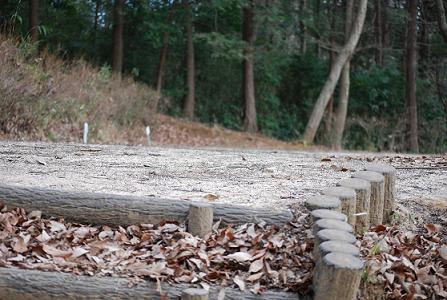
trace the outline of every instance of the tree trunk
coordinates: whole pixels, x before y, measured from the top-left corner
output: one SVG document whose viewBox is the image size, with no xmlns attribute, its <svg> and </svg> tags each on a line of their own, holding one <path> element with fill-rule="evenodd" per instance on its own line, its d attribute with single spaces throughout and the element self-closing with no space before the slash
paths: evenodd
<svg viewBox="0 0 447 300">
<path fill-rule="evenodd" d="M 345 126 L 348 105 L 350 84 L 350 63 L 351 57 L 349 57 L 342 71 L 340 83 L 340 95 L 339 102 L 337 108 L 335 120 L 334 133 L 334 138 L 332 138 L 332 147 L 337 150 L 341 150 L 343 134 Z M 346 5 L 345 35 L 346 42 L 350 34 L 352 25 L 353 14 L 354 0 L 347 0 Z"/>
<path fill-rule="evenodd" d="M 161 95 L 161 93 L 165 71 L 165 67 L 167 58 L 168 51 L 169 31 L 164 31 L 166 32 L 163 32 L 162 48 L 160 53 L 160 57 L 159 64 L 157 70 L 156 89 L 157 95 L 155 100 L 153 104 L 153 108 L 152 110 L 155 114 L 157 111 L 158 105 Z M 170 25 L 171 24 L 172 16 L 173 18 L 174 8 L 171 8 L 169 11 L 166 24 Z M 169 3 L 166 4 L 169 5 Z"/>
<path fill-rule="evenodd" d="M 305 24 L 303 20 L 306 15 L 306 0 L 300 0 L 300 4 L 299 8 L 300 12 L 300 27 L 301 31 L 300 46 L 300 50 L 301 54 L 305 54 L 307 50 L 306 28 Z"/>
<path fill-rule="evenodd" d="M 315 104 L 304 134 L 304 140 L 305 144 L 309 144 L 313 143 L 317 130 L 319 126 L 326 106 L 334 90 L 341 73 L 342 69 L 347 61 L 354 51 L 360 37 L 365 19 L 367 7 L 367 0 L 360 0 L 359 6 L 355 21 L 353 24 L 351 35 L 346 43 L 338 54 L 334 65 L 331 69 L 329 76 Z"/>
<path fill-rule="evenodd" d="M 193 35 L 192 12 L 190 6 L 189 0 L 183 0 L 183 4 L 186 12 L 186 22 L 187 44 L 187 52 L 186 56 L 187 70 L 187 85 L 188 91 L 184 103 L 184 109 L 183 114 L 187 119 L 191 119 L 194 117 L 195 99 L 195 67 L 194 52 Z"/>
<path fill-rule="evenodd" d="M 319 26 L 320 22 L 321 8 L 321 0 L 316 0 L 315 9 L 315 14 L 314 19 L 315 17 L 314 24 L 315 28 L 317 28 L 317 30 L 319 33 L 321 28 Z M 320 43 L 316 43 L 316 54 L 318 58 L 321 58 L 321 48 Z"/>
<path fill-rule="evenodd" d="M 383 34 L 382 29 L 383 31 L 382 18 L 382 0 L 375 0 L 374 7 L 375 5 L 375 17 L 374 21 L 375 37 L 376 49 L 375 58 L 376 64 L 377 64 L 381 67 L 383 67 Z"/>
<path fill-rule="evenodd" d="M 447 25 L 445 8 L 443 4 L 443 0 L 436 0 L 437 11 L 437 15 L 438 25 L 440 32 L 444 39 L 447 44 Z"/>
<path fill-rule="evenodd" d="M 120 76 L 122 71 L 123 61 L 123 25 L 124 21 L 123 18 L 124 0 L 115 0 L 114 8 L 113 25 L 113 50 L 112 71 Z"/>
<path fill-rule="evenodd" d="M 418 52 L 418 63 L 422 76 L 424 76 L 428 70 L 428 65 L 430 62 L 430 41 L 429 37 L 430 33 L 428 9 L 427 4 L 423 0 L 420 4 L 420 12 L 419 16 L 420 30 L 421 34 L 420 35 L 420 40 Z"/>
<path fill-rule="evenodd" d="M 381 39 L 382 55 L 382 64 L 385 65 L 386 63 L 386 54 L 390 41 L 390 25 L 388 19 L 388 10 L 389 4 L 388 0 L 384 0 L 382 4 L 381 11 L 382 9 L 382 21 L 381 19 L 382 27 L 381 31 L 382 35 Z"/>
<path fill-rule="evenodd" d="M 39 22 L 39 16 L 38 12 L 39 8 L 39 0 L 29 0 L 29 33 L 31 41 L 31 42 L 36 43 L 38 40 L 39 34 L 38 30 Z"/>
<path fill-rule="evenodd" d="M 96 49 L 97 39 L 97 31 L 98 27 L 99 13 L 101 5 L 101 0 L 96 0 L 95 10 L 94 25 L 94 37 L 93 35 L 94 41 L 94 45 Z"/>
<path fill-rule="evenodd" d="M 330 43 L 331 47 L 330 56 L 330 66 L 331 70 L 334 65 L 336 58 L 336 52 L 335 50 L 337 46 L 336 35 L 336 24 L 337 26 L 336 18 L 337 0 L 333 0 L 332 5 L 328 5 L 330 16 L 331 14 L 330 31 Z M 325 113 L 326 115 L 324 123 L 324 134 L 325 140 L 328 145 L 332 144 L 332 131 L 333 119 L 334 95 L 332 94 L 325 109 Z"/>
<path fill-rule="evenodd" d="M 416 83 L 417 61 L 417 51 L 416 47 L 417 31 L 417 0 L 409 0 L 408 5 L 409 21 L 408 19 L 406 50 L 406 102 L 407 124 L 408 149 L 412 152 L 417 153 L 419 152 L 418 137 L 417 102 L 416 95 Z"/>
<path fill-rule="evenodd" d="M 253 13 L 254 1 L 250 0 L 248 6 L 243 7 L 243 40 L 246 45 L 244 49 L 243 72 L 243 90 L 245 106 L 244 123 L 244 130 L 251 133 L 254 133 L 258 131 L 257 122 L 256 109 L 253 68 Z"/>
</svg>

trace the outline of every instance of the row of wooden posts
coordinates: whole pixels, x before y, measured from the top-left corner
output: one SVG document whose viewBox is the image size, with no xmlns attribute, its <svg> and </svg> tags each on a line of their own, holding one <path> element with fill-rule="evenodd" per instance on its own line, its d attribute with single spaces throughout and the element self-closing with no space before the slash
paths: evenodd
<svg viewBox="0 0 447 300">
<path fill-rule="evenodd" d="M 314 300 L 356 299 L 357 294 L 364 266 L 360 257 L 360 252 L 356 244 L 357 240 L 354 234 L 362 234 L 371 226 L 388 223 L 392 221 L 395 202 L 395 195 L 396 171 L 392 166 L 380 164 L 370 164 L 362 171 L 355 172 L 352 177 L 340 180 L 336 186 L 324 189 L 322 195 L 315 196 L 306 201 L 306 206 L 311 212 L 313 224 L 315 268 L 313 280 Z"/>
</svg>

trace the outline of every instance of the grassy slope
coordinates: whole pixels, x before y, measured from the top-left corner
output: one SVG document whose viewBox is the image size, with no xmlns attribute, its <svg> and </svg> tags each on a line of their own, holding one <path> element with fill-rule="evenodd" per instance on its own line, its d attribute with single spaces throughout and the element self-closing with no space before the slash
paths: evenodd
<svg viewBox="0 0 447 300">
<path fill-rule="evenodd" d="M 198 123 L 185 121 L 162 115 L 154 115 L 150 108 L 156 96 L 155 92 L 148 86 L 134 81 L 130 78 L 116 79 L 107 68 L 98 69 L 81 60 L 67 62 L 45 51 L 37 52 L 33 45 L 12 40 L 0 35 L 0 110 L 0 139 L 11 139 L 39 140 L 61 142 L 77 142 L 81 141 L 83 123 L 88 121 L 90 130 L 90 142 L 95 143 L 124 144 L 143 144 L 147 142 L 144 132 L 145 125 L 151 125 L 153 134 L 153 142 L 163 145 L 244 147 L 255 148 L 271 148 L 292 149 L 297 148 L 298 144 L 287 143 L 257 135 L 253 135 L 227 130 L 217 127 L 209 127 Z"/>
</svg>

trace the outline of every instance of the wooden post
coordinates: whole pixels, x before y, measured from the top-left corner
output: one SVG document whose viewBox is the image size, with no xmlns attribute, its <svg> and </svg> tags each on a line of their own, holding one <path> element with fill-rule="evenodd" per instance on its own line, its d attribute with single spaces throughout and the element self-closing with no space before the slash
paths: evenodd
<svg viewBox="0 0 447 300">
<path fill-rule="evenodd" d="M 341 241 L 335 240 L 331 240 L 322 243 L 319 245 L 319 249 L 322 256 L 320 257 L 323 257 L 328 254 L 332 252 L 338 252 L 345 253 L 358 257 L 360 256 L 360 252 L 359 248 L 352 244 Z"/>
<path fill-rule="evenodd" d="M 310 211 L 318 209 L 327 209 L 331 210 L 340 211 L 341 207 L 341 203 L 339 199 L 336 197 L 329 196 L 323 195 L 315 195 L 317 196 L 313 196 L 306 201 L 305 205 Z"/>
<path fill-rule="evenodd" d="M 349 254 L 337 252 L 333 252 L 324 256 L 320 265 L 320 269 L 316 271 L 316 275 L 313 280 L 314 286 L 314 300 L 337 300 L 341 299 L 348 300 L 352 300 L 356 299 L 357 293 L 359 287 L 362 271 L 364 266 L 362 261 L 359 258 Z"/>
<path fill-rule="evenodd" d="M 202 238 L 211 232 L 213 223 L 213 209 L 211 205 L 206 203 L 196 202 L 192 202 L 190 206 L 188 218 L 188 227 L 187 225 L 188 230 L 191 234 L 196 235 Z"/>
<path fill-rule="evenodd" d="M 357 234 L 361 234 L 366 231 L 369 227 L 369 210 L 370 206 L 371 186 L 370 182 L 362 179 L 354 178 L 347 178 L 342 180 L 337 184 L 340 186 L 351 188 L 355 191 L 356 195 L 356 216 L 355 231 Z"/>
<path fill-rule="evenodd" d="M 314 223 L 319 220 L 322 219 L 333 219 L 345 222 L 347 221 L 347 216 L 344 214 L 340 212 L 334 210 L 322 209 L 316 209 L 318 210 L 313 210 L 310 214 L 312 218 L 312 222 Z"/>
<path fill-rule="evenodd" d="M 337 197 L 341 200 L 341 212 L 347 215 L 348 219 L 348 223 L 354 226 L 356 222 L 354 214 L 356 213 L 356 194 L 354 190 L 349 188 L 343 187 L 331 187 L 323 190 L 323 194 L 325 195 Z"/>
<path fill-rule="evenodd" d="M 335 241 L 333 240 L 345 242 L 351 244 L 355 244 L 357 240 L 356 239 L 356 238 L 353 234 L 346 231 L 341 230 L 329 229 L 324 229 L 317 232 L 314 239 L 314 256 L 316 257 L 318 256 L 317 249 L 319 249 L 319 245 L 327 241 Z"/>
<path fill-rule="evenodd" d="M 369 181 L 371 184 L 370 210 L 369 213 L 370 225 L 375 225 L 382 224 L 383 220 L 384 195 L 384 176 L 376 172 L 368 171 L 360 171 L 353 174 L 353 177 L 363 179 Z"/>
<path fill-rule="evenodd" d="M 331 219 L 321 219 L 314 223 L 314 234 L 321 230 L 328 229 L 332 229 L 345 231 L 349 233 L 353 233 L 354 232 L 353 227 L 349 224 L 345 222 L 339 220 Z"/>
<path fill-rule="evenodd" d="M 380 173 L 384 176 L 384 199 L 383 220 L 384 223 L 391 223 L 392 219 L 392 215 L 395 208 L 396 181 L 396 169 L 390 165 L 382 164 L 372 164 L 365 167 L 366 171 L 371 171 L 375 172 Z"/>
<path fill-rule="evenodd" d="M 321 258 L 332 252 L 339 252 L 349 254 L 359 258 L 360 252 L 359 248 L 352 244 L 341 241 L 334 240 L 330 240 L 322 243 L 319 245 L 318 250 L 314 252 L 315 256 L 314 258 L 315 262 L 315 270 L 321 270 L 321 262 L 322 264 Z"/>
<path fill-rule="evenodd" d="M 191 288 L 184 290 L 182 293 L 181 300 L 208 300 L 209 296 L 209 292 L 206 290 L 204 289 Z"/>
</svg>

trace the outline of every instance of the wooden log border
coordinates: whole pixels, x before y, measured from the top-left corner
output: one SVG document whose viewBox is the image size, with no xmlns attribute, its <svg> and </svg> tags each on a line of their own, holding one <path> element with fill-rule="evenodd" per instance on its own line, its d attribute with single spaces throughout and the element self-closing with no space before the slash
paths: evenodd
<svg viewBox="0 0 447 300">
<path fill-rule="evenodd" d="M 393 216 L 392 217 L 395 207 L 396 182 L 396 169 L 390 165 L 382 164 L 370 164 L 365 167 L 365 171 L 371 171 L 379 173 L 384 176 L 384 196 L 383 219 L 383 223 L 391 223 Z"/>
<path fill-rule="evenodd" d="M 64 191 L 48 189 L 34 188 L 5 185 L 0 185 L 0 202 L 10 207 L 21 207 L 28 211 L 40 210 L 45 217 L 58 217 L 74 222 L 99 225 L 124 226 L 143 223 L 157 224 L 163 221 L 171 221 L 186 222 L 192 201 L 163 199 L 155 197 L 143 197 L 109 194 Z M 275 211 L 216 203 L 210 203 L 213 211 L 213 218 L 214 222 L 221 219 L 225 223 L 231 224 L 256 223 L 263 221 L 267 223 L 282 226 L 292 220 L 293 216 L 289 210 Z"/>
<path fill-rule="evenodd" d="M 170 220 L 184 222 L 196 207 L 189 201 L 167 200 L 154 197 L 145 198 L 141 197 L 75 192 L 67 192 L 45 189 L 0 185 L 0 202 L 13 207 L 21 207 L 27 210 L 44 210 L 44 216 L 62 217 L 68 220 L 93 224 L 124 225 L 143 223 L 158 223 L 163 220 Z M 314 255 L 318 258 L 315 265 L 313 283 L 314 299 L 355 299 L 364 265 L 360 258 L 356 255 L 358 248 L 354 246 L 355 238 L 351 233 L 353 228 L 346 222 L 349 216 L 341 217 L 336 212 L 341 210 L 341 197 L 319 195 L 306 201 L 306 207 L 312 211 L 321 210 L 312 214 L 315 224 L 315 244 Z M 65 299 L 120 299 L 124 298 L 143 299 L 161 299 L 156 283 L 146 282 L 130 288 L 126 279 L 110 277 L 90 277 L 71 274 L 12 268 L 0 268 L 0 299 L 33 299 L 38 298 Z M 292 220 L 291 211 L 282 211 L 274 215 L 269 211 L 257 210 L 220 204 L 206 205 L 207 215 L 214 215 L 214 220 L 221 220 L 232 224 L 263 221 L 280 226 Z M 297 294 L 268 291 L 262 295 L 255 295 L 228 288 L 224 299 L 297 299 Z M 168 297 L 190 299 L 190 286 L 183 284 L 170 285 L 162 284 L 162 288 L 168 293 Z M 395 172 L 386 171 L 375 173 L 380 176 L 391 174 L 387 187 L 390 194 L 389 201 L 394 205 Z M 211 287 L 203 298 L 217 299 L 220 291 L 217 287 Z M 384 196 L 384 179 L 376 180 L 382 184 L 381 194 L 378 198 L 382 203 L 370 203 L 370 206 L 383 206 Z M 364 171 L 368 176 L 353 176 L 375 182 L 371 178 L 374 172 Z M 389 212 L 390 205 L 384 209 Z M 335 213 L 328 212 L 323 210 L 331 210 Z M 341 222 L 347 226 L 340 226 Z M 350 284 L 346 284 L 347 277 Z M 335 228 L 330 228 L 333 223 Z"/>
<path fill-rule="evenodd" d="M 343 220 L 334 212 L 326 209 L 338 210 L 337 202 L 334 198 L 340 200 L 341 211 L 348 214 L 346 220 L 356 227 L 356 232 L 360 233 L 370 224 L 376 225 L 382 223 L 382 215 L 385 222 L 390 222 L 392 211 L 394 207 L 396 171 L 393 167 L 385 165 L 370 165 L 364 168 L 368 171 L 355 172 L 352 179 L 343 179 L 338 185 L 342 187 L 328 188 L 323 191 L 324 196 L 315 196 L 306 201 L 306 206 L 310 211 L 311 219 L 313 223 L 314 243 L 314 258 L 315 264 L 313 282 L 314 300 L 356 299 L 364 266 L 363 262 L 359 257 L 359 248 L 355 245 L 356 239 L 351 233 L 350 225 L 342 226 Z M 363 216 L 358 222 L 353 222 L 351 204 L 355 200 L 354 212 Z M 348 191 L 352 191 L 352 195 L 348 195 Z"/>
</svg>

